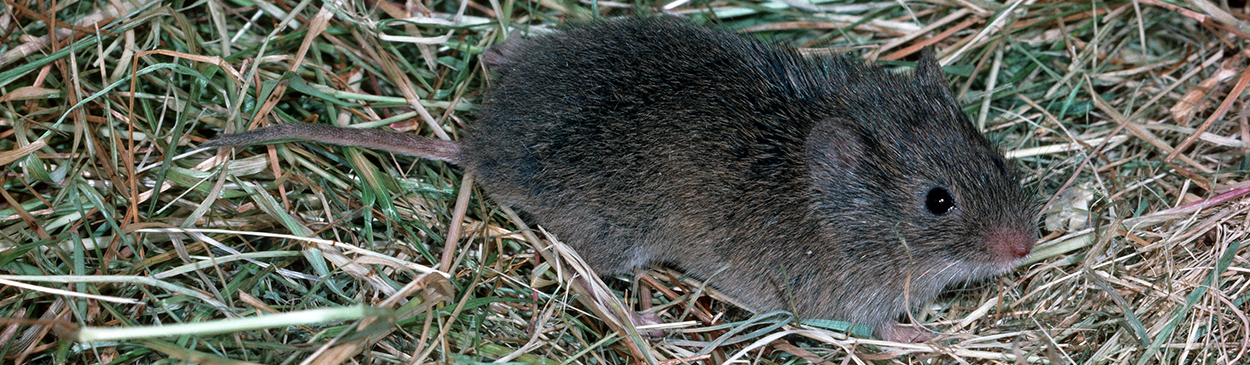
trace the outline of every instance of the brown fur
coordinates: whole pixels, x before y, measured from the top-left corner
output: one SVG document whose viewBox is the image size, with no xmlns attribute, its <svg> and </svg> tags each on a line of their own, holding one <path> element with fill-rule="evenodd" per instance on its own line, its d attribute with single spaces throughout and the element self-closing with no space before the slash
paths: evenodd
<svg viewBox="0 0 1250 365">
<path fill-rule="evenodd" d="M 468 138 L 459 145 L 454 158 L 433 154 L 424 156 L 458 162 L 476 174 L 495 200 L 527 210 L 536 220 L 578 251 L 600 274 L 626 273 L 639 266 L 655 263 L 676 265 L 739 299 L 753 310 L 792 310 L 802 317 L 846 320 L 874 328 L 878 336 L 896 340 L 915 340 L 917 333 L 896 328 L 898 316 L 933 298 L 948 285 L 987 278 L 1007 271 L 1029 252 L 1036 237 L 1035 207 L 995 147 L 977 131 L 957 105 L 936 62 L 926 53 L 913 77 L 839 57 L 804 58 L 792 49 L 775 47 L 670 18 L 608 21 L 530 40 L 513 40 L 483 56 L 502 76 L 484 99 Z M 408 153 L 392 146 L 383 150 Z"/>
</svg>

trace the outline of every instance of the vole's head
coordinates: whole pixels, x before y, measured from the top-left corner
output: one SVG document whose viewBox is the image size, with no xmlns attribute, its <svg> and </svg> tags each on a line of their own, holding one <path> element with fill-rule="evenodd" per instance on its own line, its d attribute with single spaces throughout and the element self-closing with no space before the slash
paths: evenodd
<svg viewBox="0 0 1250 365">
<path fill-rule="evenodd" d="M 854 95 L 838 102 L 852 105 L 816 124 L 807 141 L 807 161 L 812 180 L 814 214 L 847 242 L 845 256 L 872 266 L 901 268 L 916 283 L 939 287 L 955 282 L 984 278 L 1008 271 L 1029 253 L 1036 240 L 1036 204 L 1022 189 L 1015 171 L 995 146 L 978 131 L 958 107 L 936 62 L 926 52 L 914 76 L 888 75 L 886 83 L 855 85 Z"/>
</svg>

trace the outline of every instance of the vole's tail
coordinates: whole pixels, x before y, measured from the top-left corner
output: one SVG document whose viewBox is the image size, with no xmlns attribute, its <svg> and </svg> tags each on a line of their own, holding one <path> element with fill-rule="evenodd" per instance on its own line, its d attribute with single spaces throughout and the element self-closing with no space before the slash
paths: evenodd
<svg viewBox="0 0 1250 365">
<path fill-rule="evenodd" d="M 232 147 L 288 141 L 306 140 L 345 146 L 360 147 L 442 161 L 458 164 L 460 155 L 460 145 L 452 141 L 447 141 L 401 133 L 369 129 L 344 128 L 319 124 L 290 123 L 274 125 L 241 133 L 222 135 L 201 145 L 205 147 Z"/>
</svg>

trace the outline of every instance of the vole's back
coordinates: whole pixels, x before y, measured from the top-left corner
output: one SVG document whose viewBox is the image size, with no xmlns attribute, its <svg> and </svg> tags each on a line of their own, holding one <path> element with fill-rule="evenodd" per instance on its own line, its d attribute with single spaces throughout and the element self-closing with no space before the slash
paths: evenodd
<svg viewBox="0 0 1250 365">
<path fill-rule="evenodd" d="M 469 167 L 478 173 L 494 198 L 522 207 L 580 252 L 602 274 L 623 272 L 651 260 L 668 261 L 694 253 L 718 255 L 706 249 L 727 240 L 741 227 L 763 227 L 776 220 L 803 226 L 803 141 L 818 110 L 805 110 L 804 91 L 776 81 L 801 76 L 806 64 L 793 52 L 779 52 L 753 42 L 670 19 L 642 21 L 619 21 L 589 28 L 577 28 L 552 36 L 506 46 L 510 57 L 494 68 L 501 73 L 495 88 L 486 96 L 465 148 Z M 691 251 L 673 255 L 672 249 Z M 660 249 L 670 253 L 658 257 Z"/>
</svg>

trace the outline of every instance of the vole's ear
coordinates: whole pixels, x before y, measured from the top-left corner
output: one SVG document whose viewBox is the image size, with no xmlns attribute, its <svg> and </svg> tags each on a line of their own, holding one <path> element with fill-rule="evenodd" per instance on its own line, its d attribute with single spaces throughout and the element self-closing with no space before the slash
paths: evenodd
<svg viewBox="0 0 1250 365">
<path fill-rule="evenodd" d="M 817 122 L 809 134 L 805 143 L 806 157 L 810 172 L 817 175 L 839 174 L 855 170 L 864 159 L 864 142 L 861 138 L 861 133 L 855 128 L 854 123 L 844 119 L 831 118 Z"/>
<path fill-rule="evenodd" d="M 931 47 L 924 47 L 920 52 L 920 57 L 918 61 L 915 76 L 918 81 L 929 85 L 940 86 L 944 88 L 949 88 L 949 82 L 945 77 L 940 65 L 936 59 L 934 52 Z"/>
</svg>

